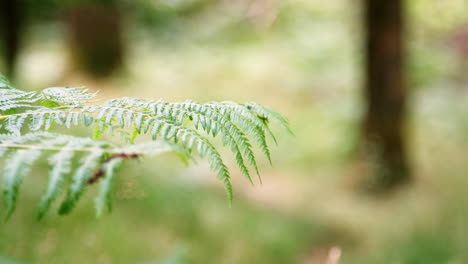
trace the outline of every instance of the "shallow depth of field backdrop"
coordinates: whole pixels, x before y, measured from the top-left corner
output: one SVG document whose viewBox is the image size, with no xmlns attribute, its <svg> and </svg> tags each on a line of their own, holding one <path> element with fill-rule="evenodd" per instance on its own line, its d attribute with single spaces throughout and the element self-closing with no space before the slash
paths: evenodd
<svg viewBox="0 0 468 264">
<path fill-rule="evenodd" d="M 0 222 L 0 263 L 172 263 L 176 264 L 237 263 L 273 264 L 434 263 L 468 263 L 468 196 L 468 49 L 468 0 L 406 0 L 404 4 L 407 107 L 404 133 L 412 179 L 390 190 L 368 191 L 366 178 L 377 164 L 362 158 L 362 124 L 366 109 L 365 80 L 364 1 L 337 0 L 143 0 L 60 1 L 6 0 L 0 8 L 1 32 L 0 71 L 8 76 L 20 89 L 31 90 L 54 86 L 87 86 L 106 98 L 129 96 L 180 101 L 190 98 L 200 102 L 230 100 L 242 102 L 254 101 L 272 107 L 289 118 L 295 137 L 278 129 L 280 144 L 272 147 L 273 167 L 264 160 L 260 163 L 264 183 L 251 185 L 233 169 L 234 201 L 231 209 L 221 184 L 203 161 L 186 168 L 172 154 L 131 163 L 119 173 L 113 195 L 113 212 L 96 220 L 92 206 L 92 197 L 87 195 L 70 216 L 61 217 L 52 213 L 40 222 L 35 220 L 36 204 L 44 183 L 33 177 L 45 173 L 45 164 L 36 167 L 21 191 L 17 210 L 9 222 Z"/>
</svg>

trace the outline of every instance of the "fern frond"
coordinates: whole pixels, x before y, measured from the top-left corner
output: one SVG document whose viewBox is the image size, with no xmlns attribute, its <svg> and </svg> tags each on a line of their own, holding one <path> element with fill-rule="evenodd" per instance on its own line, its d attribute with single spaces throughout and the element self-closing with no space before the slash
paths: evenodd
<svg viewBox="0 0 468 264">
<path fill-rule="evenodd" d="M 76 153 L 72 150 L 80 145 L 78 142 L 72 141 L 64 145 L 64 148 L 53 155 L 49 159 L 49 166 L 51 167 L 49 175 L 49 178 L 46 189 L 41 199 L 39 204 L 39 208 L 37 218 L 41 219 L 50 207 L 52 202 L 54 201 L 59 193 L 64 181 L 63 179 L 67 174 L 71 172 L 72 168 L 72 160 L 75 154 Z"/>
<path fill-rule="evenodd" d="M 40 155 L 40 151 L 35 149 L 29 149 L 27 150 L 23 149 L 11 154 L 10 157 L 6 159 L 5 165 L 3 173 L 4 195 L 7 209 L 6 216 L 8 219 L 13 212 L 15 208 L 19 187 L 25 175 L 29 170 L 33 162 L 35 162 Z"/>
<path fill-rule="evenodd" d="M 4 75 L 0 74 L 0 89 L 10 89 L 14 88 L 10 85 L 10 83 L 6 77 Z"/>
<path fill-rule="evenodd" d="M 252 182 L 249 170 L 244 162 L 245 158 L 259 175 L 258 168 L 253 150 L 246 133 L 251 134 L 269 161 L 271 160 L 265 134 L 269 130 L 268 125 L 261 116 L 247 107 L 230 103 L 218 103 L 200 104 L 189 101 L 181 103 L 170 103 L 162 101 L 148 101 L 132 98 L 124 98 L 122 99 L 114 99 L 100 105 L 90 105 L 55 108 L 42 108 L 8 116 L 5 127 L 9 132 L 19 135 L 26 119 L 30 119 L 30 130 L 48 130 L 53 123 L 68 127 L 81 123 L 87 126 L 95 123 L 95 138 L 99 138 L 107 128 L 117 125 L 123 128 L 133 128 L 137 134 L 150 132 L 154 140 L 159 137 L 163 140 L 184 141 L 188 151 L 192 151 L 194 140 L 204 137 L 194 132 L 199 128 L 214 137 L 220 133 L 224 145 L 230 149 L 234 156 L 241 173 Z M 193 123 L 194 129 L 187 127 L 185 123 L 187 120 Z M 284 124 L 287 124 L 285 120 L 273 116 Z M 207 159 L 212 162 L 223 159 Z M 221 177 L 225 180 L 229 177 Z"/>
<path fill-rule="evenodd" d="M 72 88 L 64 87 L 52 87 L 44 89 L 40 93 L 34 92 L 27 92 L 17 89 L 10 85 L 5 78 L 0 79 L 0 112 L 20 108 L 53 108 L 61 106 L 66 106 L 73 107 L 80 106 L 86 103 L 95 102 L 92 100 L 98 92 L 92 93 L 83 87 Z"/>
<path fill-rule="evenodd" d="M 92 100 L 97 94 L 97 92 L 91 93 L 84 87 L 68 88 L 70 87 L 52 87 L 44 89 L 39 95 L 39 98 L 43 100 L 49 100 L 58 104 L 62 105 L 77 106 L 82 105 L 85 103 L 93 102 Z"/>
<path fill-rule="evenodd" d="M 85 189 L 86 185 L 97 182 L 103 176 L 98 196 L 96 200 L 96 207 L 98 215 L 102 213 L 102 204 L 109 204 L 109 196 L 108 192 L 115 166 L 124 160 L 137 158 L 144 155 L 155 155 L 170 151 L 178 153 L 182 157 L 188 158 L 189 154 L 185 152 L 177 145 L 167 142 L 155 142 L 121 147 L 112 143 L 84 138 L 41 132 L 37 132 L 21 136 L 0 134 L 0 156 L 9 155 L 5 162 L 3 177 L 3 186 L 5 201 L 7 209 L 7 218 L 14 211 L 17 197 L 22 180 L 33 164 L 41 155 L 56 152 L 49 159 L 50 171 L 48 184 L 39 205 L 38 219 L 42 218 L 58 195 L 68 173 L 72 171 L 73 156 L 81 155 L 82 158 L 78 161 L 78 168 L 73 175 L 68 189 L 67 196 L 60 206 L 59 214 L 68 214 L 78 201 Z"/>
<path fill-rule="evenodd" d="M 171 140 L 178 141 L 180 136 L 188 133 L 192 129 L 187 128 L 184 133 L 178 132 L 184 125 L 177 122 L 171 110 L 175 107 L 166 107 L 167 114 L 153 114 L 152 112 L 134 108 L 135 104 L 122 103 L 118 106 L 115 99 L 113 101 L 100 105 L 55 109 L 44 108 L 17 114 L 9 115 L 5 122 L 5 128 L 11 133 L 19 136 L 26 120 L 30 121 L 30 129 L 34 131 L 41 130 L 48 130 L 53 123 L 69 127 L 73 124 L 81 123 L 88 126 L 94 123 L 100 124 L 95 131 L 95 135 L 101 135 L 107 127 L 112 126 L 117 122 L 122 127 L 133 127 L 140 133 L 143 127 L 146 132 L 151 131 L 154 140 L 159 136 L 165 140 Z M 249 142 L 244 133 L 236 126 L 229 121 L 220 119 L 225 123 L 213 121 L 194 111 L 190 112 L 184 109 L 178 109 L 179 112 L 188 116 L 195 116 L 202 119 L 201 123 L 204 130 L 209 133 L 213 123 L 216 126 L 215 131 L 222 130 L 223 140 L 224 144 L 230 147 L 236 158 L 237 163 L 242 172 L 250 180 L 250 175 L 241 152 L 243 150 L 250 164 L 258 171 L 254 155 Z"/>
<path fill-rule="evenodd" d="M 35 98 L 36 92 L 25 92 L 6 85 L 2 87 L 2 83 L 0 81 L 0 112 L 6 111 L 12 109 L 24 107 L 37 107 L 32 104 L 38 101 L 38 98 Z"/>
<path fill-rule="evenodd" d="M 57 197 L 67 177 L 71 177 L 71 182 L 67 187 L 67 194 L 59 209 L 61 215 L 70 212 L 80 198 L 87 185 L 99 180 L 100 185 L 95 204 L 98 216 L 107 206 L 110 210 L 109 197 L 114 173 L 123 160 L 143 154 L 156 154 L 163 149 L 160 142 L 164 142 L 170 146 L 167 150 L 180 152 L 182 158 L 187 158 L 189 153 L 196 153 L 209 161 L 210 167 L 224 184 L 230 203 L 232 199 L 232 189 L 230 172 L 217 148 L 211 143 L 210 138 L 219 137 L 224 145 L 233 155 L 240 172 L 253 183 L 249 170 L 253 169 L 261 180 L 252 142 L 258 146 L 260 150 L 271 164 L 271 156 L 268 144 L 267 135 L 276 143 L 276 138 L 270 127 L 270 120 L 277 122 L 290 131 L 287 120 L 275 111 L 254 103 L 240 104 L 233 102 L 221 102 L 199 103 L 188 100 L 184 102 L 172 103 L 161 100 L 155 101 L 136 98 L 126 98 L 114 99 L 98 104 L 94 100 L 96 93 L 91 93 L 86 88 L 51 87 L 38 92 L 25 92 L 12 87 L 7 80 L 0 77 L 0 126 L 10 134 L 0 134 L 0 157 L 10 151 L 11 167 L 4 174 L 9 185 L 6 193 L 9 211 L 13 211 L 16 198 L 21 180 L 35 159 L 35 152 L 38 157 L 44 152 L 49 152 L 49 163 L 51 167 L 48 184 L 40 202 L 38 218 L 42 217 Z M 79 125 L 92 126 L 94 132 L 93 139 L 86 139 L 33 131 L 47 131 L 56 126 L 70 127 Z M 107 131 L 110 135 L 116 132 L 128 143 L 133 143 L 139 135 L 148 134 L 158 144 L 130 145 L 121 148 L 114 144 L 99 140 Z M 23 160 L 26 152 L 31 159 Z"/>
<path fill-rule="evenodd" d="M 246 104 L 246 108 L 257 115 L 260 120 L 267 124 L 269 120 L 274 120 L 278 122 L 281 125 L 291 134 L 293 134 L 293 133 L 289 126 L 289 121 L 288 123 L 287 119 L 277 112 L 265 106 L 260 105 L 256 103 L 252 102 L 253 103 Z"/>
<path fill-rule="evenodd" d="M 111 209 L 110 194 L 111 187 L 115 172 L 121 164 L 123 160 L 122 158 L 117 158 L 109 161 L 104 164 L 102 170 L 104 175 L 99 188 L 98 194 L 95 199 L 95 204 L 97 216 L 101 216 L 106 206 L 110 212 Z"/>
<path fill-rule="evenodd" d="M 70 186 L 65 199 L 62 203 L 59 210 L 59 214 L 66 214 L 70 212 L 73 208 L 83 192 L 87 181 L 92 175 L 97 168 L 101 161 L 104 155 L 104 151 L 100 149 L 96 149 L 95 151 L 91 152 L 82 159 L 79 166 L 73 175 L 72 179 L 72 183 Z"/>
<path fill-rule="evenodd" d="M 151 120 L 146 119 L 145 125 L 143 121 L 144 117 L 143 113 L 150 111 L 152 116 L 157 118 L 170 120 L 177 124 L 181 124 L 188 118 L 197 130 L 200 126 L 207 133 L 214 137 L 221 131 L 224 145 L 230 146 L 238 164 L 242 172 L 250 179 L 250 175 L 245 165 L 243 156 L 239 154 L 241 150 L 249 162 L 259 175 L 258 169 L 252 147 L 246 134 L 250 134 L 258 144 L 261 150 L 271 163 L 271 155 L 266 140 L 265 132 L 268 131 L 276 142 L 274 136 L 268 126 L 260 116 L 256 114 L 252 114 L 246 106 L 236 105 L 230 102 L 226 103 L 217 103 L 201 104 L 190 101 L 179 103 L 173 103 L 162 101 L 147 101 L 136 98 L 123 98 L 109 101 L 105 104 L 115 108 L 111 110 L 107 109 L 103 109 L 97 118 L 101 118 L 105 115 L 107 116 L 106 120 L 111 120 L 114 113 L 118 113 L 115 117 L 122 125 L 126 123 L 129 125 L 133 120 L 133 115 L 129 115 L 124 119 L 124 113 L 130 109 L 141 111 L 135 119 L 135 125 L 139 134 L 143 124 L 146 129 Z M 121 108 L 116 111 L 115 107 Z"/>
<path fill-rule="evenodd" d="M 249 171 L 244 161 L 243 152 L 248 161 L 259 175 L 258 169 L 252 147 L 248 139 L 240 128 L 235 124 L 216 111 L 214 111 L 200 104 L 189 101 L 182 103 L 170 103 L 162 101 L 146 103 L 142 105 L 143 109 L 152 109 L 152 115 L 159 118 L 170 120 L 178 125 L 183 125 L 184 121 L 188 119 L 194 122 L 195 129 L 198 127 L 197 121 L 199 121 L 201 125 L 200 126 L 206 133 L 216 137 L 219 132 L 222 136 L 222 140 L 225 146 L 230 146 L 232 151 L 234 154 L 238 165 L 241 171 L 248 179 L 252 183 Z"/>
</svg>

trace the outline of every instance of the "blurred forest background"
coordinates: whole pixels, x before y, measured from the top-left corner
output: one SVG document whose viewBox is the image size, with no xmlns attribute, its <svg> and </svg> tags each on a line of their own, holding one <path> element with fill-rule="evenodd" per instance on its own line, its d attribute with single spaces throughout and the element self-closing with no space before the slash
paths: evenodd
<svg viewBox="0 0 468 264">
<path fill-rule="evenodd" d="M 90 198 L 69 216 L 61 217 L 52 214 L 40 222 L 35 221 L 35 205 L 44 184 L 38 179 L 25 183 L 17 212 L 9 222 L 0 224 L 0 263 L 162 263 L 166 264 L 213 263 L 300 264 L 409 263 L 468 263 L 468 198 L 465 194 L 468 187 L 468 157 L 463 153 L 468 144 L 468 0 L 406 0 L 361 0 L 94 0 L 1 0 L 0 5 L 0 69 L 19 89 L 39 89 L 51 86 L 85 86 L 98 90 L 104 98 L 128 96 L 181 101 L 189 98 L 202 102 L 218 100 L 253 101 L 272 107 L 289 118 L 295 136 L 281 135 L 278 146 L 272 148 L 273 167 L 262 161 L 263 183 L 252 186 L 234 170 L 235 204 L 230 208 L 221 185 L 203 161 L 186 169 L 171 155 L 149 161 L 135 162 L 120 173 L 114 195 L 114 211 L 96 221 Z M 41 175 L 45 170 L 39 167 L 34 174 Z"/>
</svg>

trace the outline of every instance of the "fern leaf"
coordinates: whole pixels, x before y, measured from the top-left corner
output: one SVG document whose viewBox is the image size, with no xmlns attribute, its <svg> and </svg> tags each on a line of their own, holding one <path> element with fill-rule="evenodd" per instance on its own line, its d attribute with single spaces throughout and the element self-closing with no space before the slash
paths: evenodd
<svg viewBox="0 0 468 264">
<path fill-rule="evenodd" d="M 0 74 L 0 89 L 13 89 L 13 88 L 10 84 L 8 80 L 4 75 Z"/>
<path fill-rule="evenodd" d="M 79 106 L 85 103 L 94 102 L 91 100 L 95 97 L 97 93 L 91 93 L 87 91 L 89 90 L 82 87 L 73 88 L 63 87 L 51 87 L 43 90 L 39 96 L 40 99 L 45 100 L 49 100 L 56 103 L 60 105 Z"/>
<path fill-rule="evenodd" d="M 6 111 L 12 109 L 24 107 L 29 107 L 33 108 L 38 107 L 32 104 L 39 100 L 33 97 L 37 94 L 34 92 L 25 92 L 14 88 L 10 86 L 10 88 L 4 88 L 0 87 L 0 111 Z"/>
<path fill-rule="evenodd" d="M 104 176 L 100 184 L 98 194 L 95 199 L 96 214 L 99 218 L 102 214 L 106 206 L 110 212 L 111 208 L 110 195 L 111 186 L 114 176 L 116 170 L 122 163 L 123 159 L 117 158 L 109 161 L 104 164 L 102 169 Z"/>
<path fill-rule="evenodd" d="M 67 196 L 60 206 L 59 213 L 60 215 L 68 214 L 72 210 L 84 191 L 87 181 L 91 176 L 96 169 L 100 163 L 100 161 L 104 154 L 104 151 L 100 150 L 95 150 L 87 155 L 81 162 L 81 164 L 75 172 L 72 179 L 72 183 L 68 191 Z"/>
<path fill-rule="evenodd" d="M 40 151 L 35 149 L 31 149 L 27 150 L 20 150 L 14 153 L 5 161 L 5 165 L 3 173 L 4 195 L 7 209 L 6 216 L 7 220 L 11 215 L 15 208 L 17 197 L 19 190 L 20 185 L 24 177 L 29 170 L 33 162 L 37 160 L 40 155 Z"/>
<path fill-rule="evenodd" d="M 59 193 L 61 187 L 63 183 L 63 177 L 67 174 L 71 172 L 72 166 L 72 159 L 75 153 L 72 149 L 79 145 L 75 142 L 71 142 L 64 146 L 64 148 L 49 158 L 49 164 L 51 167 L 48 183 L 45 192 L 40 201 L 38 213 L 37 217 L 40 221 L 43 217 L 50 207 L 52 202 L 54 201 Z"/>
<path fill-rule="evenodd" d="M 287 119 L 277 112 L 265 106 L 259 105 L 256 103 L 250 103 L 245 106 L 250 110 L 250 111 L 257 114 L 264 123 L 271 119 L 276 121 L 280 123 L 290 134 L 294 134 L 293 133 L 289 126 L 289 121 L 288 123 Z"/>
<path fill-rule="evenodd" d="M 204 129 L 206 133 L 212 132 L 213 137 L 217 136 L 217 131 L 222 131 L 222 135 L 226 138 L 223 140 L 233 147 L 233 151 L 236 157 L 236 160 L 242 172 L 249 180 L 252 183 L 249 172 L 245 165 L 240 151 L 243 150 L 246 157 L 259 176 L 259 173 L 255 157 L 250 142 L 242 130 L 235 124 L 215 110 L 214 112 L 209 108 L 203 105 L 190 102 L 180 104 L 176 103 L 172 104 L 168 104 L 168 107 L 174 107 L 180 112 L 178 113 L 188 117 L 198 116 L 198 119 L 203 118 L 206 124 Z"/>
</svg>

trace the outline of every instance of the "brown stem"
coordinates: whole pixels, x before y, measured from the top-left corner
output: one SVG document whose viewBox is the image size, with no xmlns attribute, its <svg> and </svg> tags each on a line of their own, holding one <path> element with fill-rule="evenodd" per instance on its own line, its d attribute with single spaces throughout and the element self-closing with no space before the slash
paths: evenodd
<svg viewBox="0 0 468 264">
<path fill-rule="evenodd" d="M 107 163 L 114 159 L 118 158 L 124 160 L 135 159 L 141 156 L 138 154 L 137 154 L 117 153 L 112 155 L 104 161 L 101 167 L 96 171 L 92 177 L 87 180 L 87 184 L 93 184 L 97 182 L 101 178 L 104 176 L 104 171 L 103 166 Z"/>
</svg>

